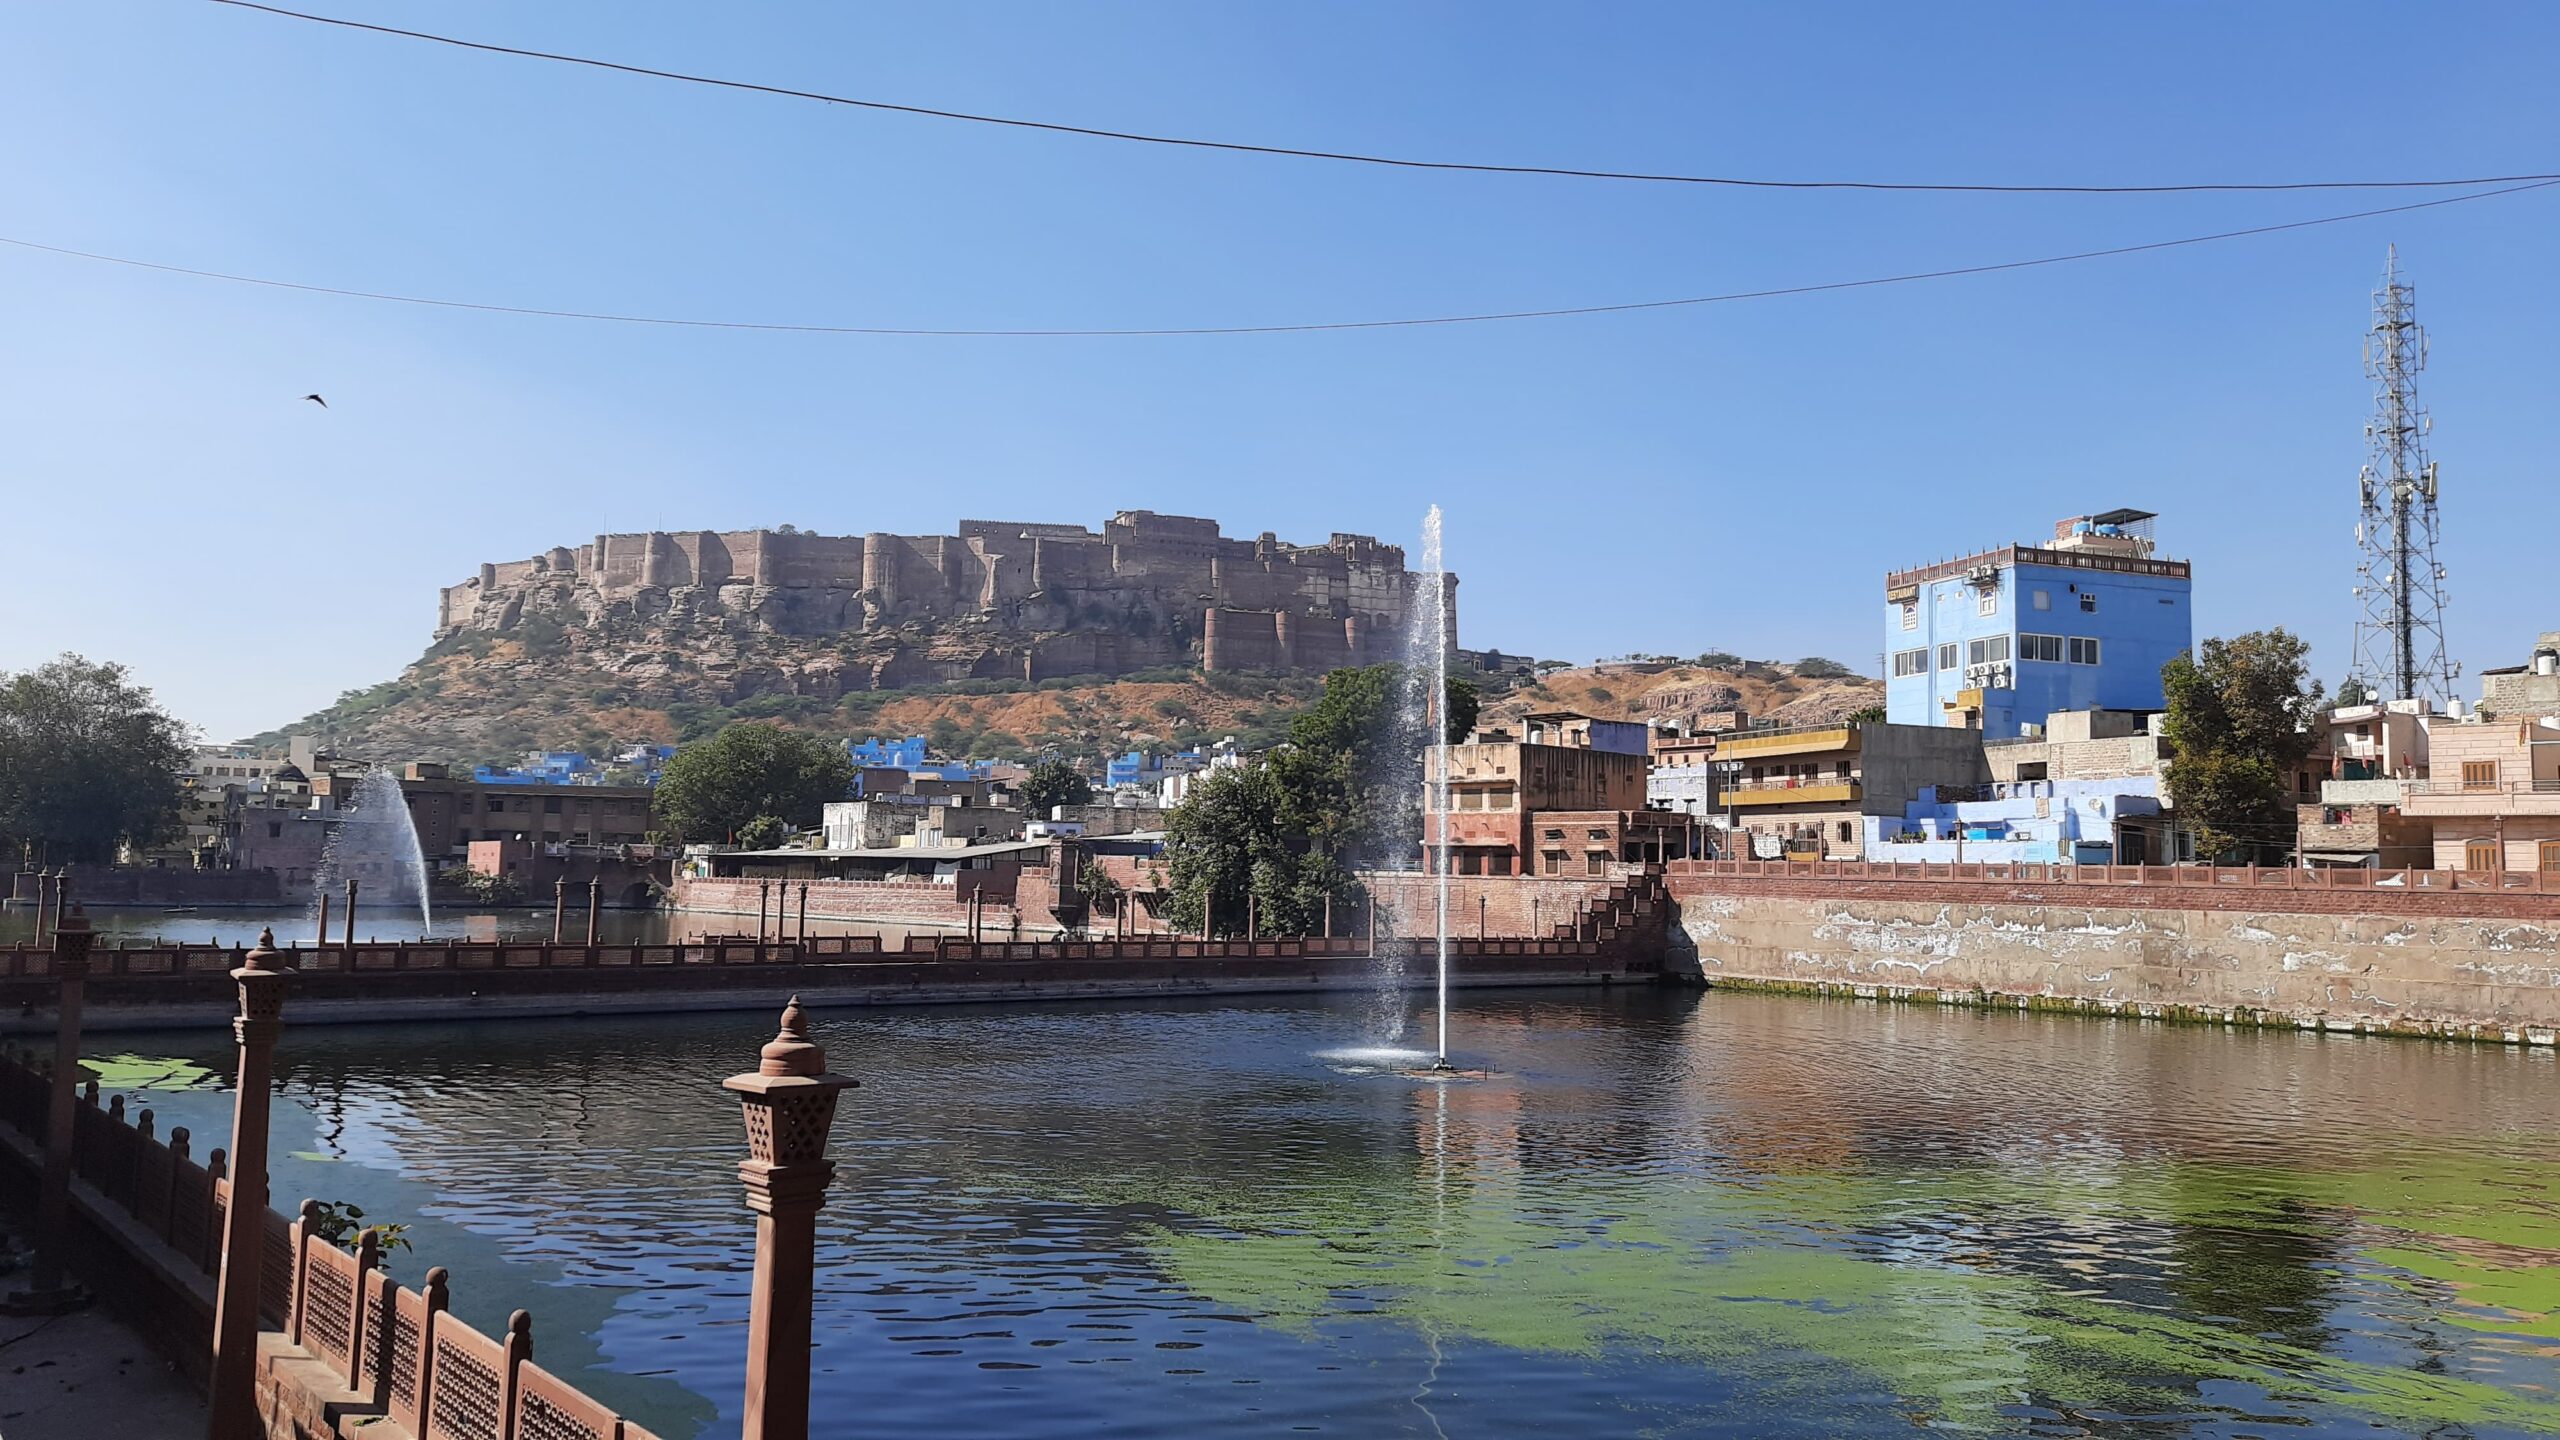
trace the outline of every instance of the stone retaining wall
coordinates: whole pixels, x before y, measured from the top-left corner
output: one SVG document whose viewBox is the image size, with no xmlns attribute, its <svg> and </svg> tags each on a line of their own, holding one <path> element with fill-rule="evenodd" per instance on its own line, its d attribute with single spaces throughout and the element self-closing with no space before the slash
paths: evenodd
<svg viewBox="0 0 2560 1440">
<path fill-rule="evenodd" d="M 1981 884 L 1673 877 L 1676 906 L 1670 973 L 1726 984 L 1943 1002 L 2070 1008 L 2117 1014 L 2548 1043 L 2560 1032 L 2560 927 L 2548 896 L 2465 895 L 2473 915 L 2440 914 L 2455 897 L 2301 892 L 2285 895 L 2200 889 L 2136 896 L 2069 886 L 1986 894 Z M 2500 914 L 2528 906 L 2542 914 Z"/>
</svg>

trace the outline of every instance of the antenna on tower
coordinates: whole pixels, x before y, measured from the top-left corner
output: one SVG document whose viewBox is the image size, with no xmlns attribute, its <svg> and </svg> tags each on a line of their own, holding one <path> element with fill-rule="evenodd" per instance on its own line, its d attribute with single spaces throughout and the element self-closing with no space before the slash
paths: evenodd
<svg viewBox="0 0 2560 1440">
<path fill-rule="evenodd" d="M 2437 471 L 2426 450 L 2432 421 L 2416 398 L 2415 377 L 2427 361 L 2427 338 L 2414 317 L 2414 287 L 2400 279 L 2395 245 L 2389 251 L 2382 285 L 2373 292 L 2374 320 L 2363 347 L 2366 373 L 2375 383 L 2375 414 L 2366 427 L 2368 459 L 2359 476 L 2357 619 L 2352 674 L 2379 698 L 2452 700 L 2456 668 L 2446 656 L 2443 636 L 2444 570 L 2436 558 L 2439 527 Z"/>
</svg>

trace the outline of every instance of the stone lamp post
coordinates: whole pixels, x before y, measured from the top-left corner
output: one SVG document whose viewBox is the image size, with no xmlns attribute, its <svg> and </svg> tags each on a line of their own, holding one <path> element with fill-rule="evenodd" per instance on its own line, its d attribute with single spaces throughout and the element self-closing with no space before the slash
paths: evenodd
<svg viewBox="0 0 2560 1440">
<path fill-rule="evenodd" d="M 738 1167 L 750 1209 L 757 1213 L 757 1241 L 751 1305 L 742 1440 L 805 1440 L 808 1435 L 816 1218 L 835 1167 L 824 1155 L 839 1093 L 857 1082 L 826 1072 L 823 1050 L 807 1038 L 804 1012 L 796 995 L 783 1012 L 779 1035 L 763 1047 L 757 1071 L 728 1078 L 723 1087 L 740 1095 L 751 1156 Z"/>
<path fill-rule="evenodd" d="M 45 1145 L 40 1174 L 36 1231 L 37 1250 L 29 1287 L 0 1301 L 0 1310 L 12 1314 L 56 1314 L 88 1303 L 83 1288 L 65 1278 L 64 1263 L 70 1220 L 69 1201 L 84 990 L 93 933 L 84 912 L 75 904 L 56 918 L 52 935 L 52 968 L 59 985 L 56 1036 Z"/>
<path fill-rule="evenodd" d="M 233 1139 L 229 1154 L 230 1195 L 226 1213 L 214 1322 L 214 1351 L 207 1431 L 210 1440 L 263 1440 L 265 1431 L 256 1406 L 255 1385 L 261 1278 L 268 1207 L 267 1162 L 273 1051 L 280 1033 L 285 984 L 285 956 L 276 950 L 271 928 L 231 974 L 237 986 L 240 1008 L 233 1024 L 238 1055 Z"/>
</svg>

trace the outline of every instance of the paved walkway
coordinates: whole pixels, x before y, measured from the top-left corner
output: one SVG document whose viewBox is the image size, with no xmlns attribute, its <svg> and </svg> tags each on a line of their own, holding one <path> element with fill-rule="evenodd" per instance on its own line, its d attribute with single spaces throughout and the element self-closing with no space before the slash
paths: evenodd
<svg viewBox="0 0 2560 1440">
<path fill-rule="evenodd" d="M 0 1436 L 8 1440 L 91 1440 L 101 1436 L 188 1437 L 203 1433 L 204 1405 L 193 1388 L 142 1337 L 101 1306 L 54 1317 L 0 1317 Z M 20 1234 L 0 1230 L 0 1252 L 24 1261 Z M 0 1293 L 25 1284 L 23 1263 L 0 1275 Z"/>
</svg>

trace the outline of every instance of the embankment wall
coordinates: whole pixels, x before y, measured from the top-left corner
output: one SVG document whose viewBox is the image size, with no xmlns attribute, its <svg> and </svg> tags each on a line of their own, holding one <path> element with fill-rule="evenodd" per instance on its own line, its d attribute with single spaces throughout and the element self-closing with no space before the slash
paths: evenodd
<svg viewBox="0 0 2560 1440">
<path fill-rule="evenodd" d="M 1674 875 L 1669 882 L 1676 908 L 1665 971 L 1708 983 L 1939 1002 L 2066 1008 L 2117 1014 L 2544 1043 L 2560 1035 L 2560 909 L 2547 897 L 2112 890 L 2074 885 L 1994 887 L 1956 882 L 1746 879 Z"/>
</svg>

